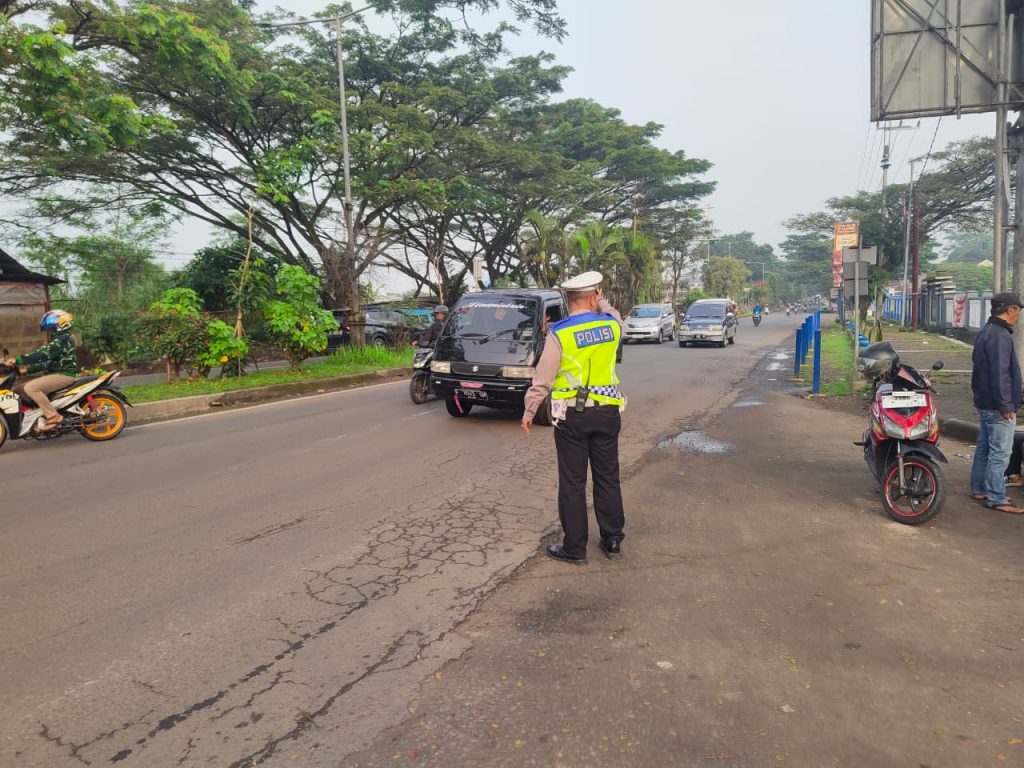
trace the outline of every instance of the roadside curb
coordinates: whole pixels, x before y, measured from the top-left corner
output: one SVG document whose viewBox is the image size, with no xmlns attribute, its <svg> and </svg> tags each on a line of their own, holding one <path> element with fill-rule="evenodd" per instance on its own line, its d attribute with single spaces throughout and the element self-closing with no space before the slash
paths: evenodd
<svg viewBox="0 0 1024 768">
<path fill-rule="evenodd" d="M 963 420 L 950 418 L 951 419 L 940 419 L 939 425 L 940 429 L 940 433 L 948 437 L 960 440 L 969 443 L 976 443 L 979 432 L 979 427 L 976 423 L 968 422 Z"/>
<path fill-rule="evenodd" d="M 277 400 L 281 400 L 333 391 L 337 391 L 408 377 L 410 368 L 401 367 L 305 381 L 282 383 L 218 393 L 183 397 L 137 404 L 132 408 L 129 418 L 131 426 L 183 418 L 210 412 Z M 131 400 L 131 387 L 125 389 L 126 396 Z"/>
</svg>

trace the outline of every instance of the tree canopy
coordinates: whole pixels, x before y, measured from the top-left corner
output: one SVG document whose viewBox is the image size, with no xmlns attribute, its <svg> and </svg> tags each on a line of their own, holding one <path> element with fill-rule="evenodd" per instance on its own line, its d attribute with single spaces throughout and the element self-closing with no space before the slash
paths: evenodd
<svg viewBox="0 0 1024 768">
<path fill-rule="evenodd" d="M 662 128 L 654 123 L 630 125 L 616 111 L 588 100 L 552 101 L 568 71 L 546 54 L 509 58 L 503 41 L 515 28 L 500 22 L 486 29 L 487 14 L 503 8 L 544 35 L 560 38 L 566 32 L 553 0 L 377 0 L 374 8 L 395 20 L 393 34 L 372 33 L 359 18 L 347 19 L 342 30 L 354 205 L 352 239 L 341 222 L 341 127 L 333 24 L 275 28 L 292 18 L 285 12 L 255 16 L 249 4 L 220 0 L 81 0 L 69 4 L 48 0 L 0 0 L 0 195 L 39 202 L 40 196 L 81 199 L 80 190 L 89 185 L 114 185 L 140 203 L 157 205 L 214 226 L 231 237 L 247 236 L 246 213 L 253 208 L 253 239 L 258 250 L 322 276 L 326 298 L 338 305 L 359 305 L 359 282 L 372 265 L 389 265 L 442 294 L 458 291 L 475 258 L 482 260 L 492 279 L 531 280 L 539 274 L 524 255 L 520 238 L 531 212 L 554 219 L 566 230 L 598 220 L 613 226 L 640 220 L 656 245 L 656 221 L 710 193 L 714 184 L 702 178 L 711 163 L 656 146 Z M 452 10 L 483 19 L 478 27 L 451 23 L 443 13 Z M 326 20 L 352 7 L 331 5 L 319 16 Z"/>
</svg>

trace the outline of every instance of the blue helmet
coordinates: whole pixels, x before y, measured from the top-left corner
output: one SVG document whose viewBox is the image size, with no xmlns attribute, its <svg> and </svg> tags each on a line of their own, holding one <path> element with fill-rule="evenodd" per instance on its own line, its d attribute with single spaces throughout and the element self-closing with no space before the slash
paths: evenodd
<svg viewBox="0 0 1024 768">
<path fill-rule="evenodd" d="M 58 309 L 54 309 L 45 313 L 40 322 L 40 330 L 49 333 L 55 333 L 67 331 L 73 326 L 73 315 L 66 311 Z"/>
</svg>

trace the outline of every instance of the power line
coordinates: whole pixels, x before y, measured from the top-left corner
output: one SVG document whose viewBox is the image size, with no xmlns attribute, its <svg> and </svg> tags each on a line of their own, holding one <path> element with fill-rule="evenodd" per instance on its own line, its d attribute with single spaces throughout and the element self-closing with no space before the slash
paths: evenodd
<svg viewBox="0 0 1024 768">
<path fill-rule="evenodd" d="M 941 115 L 938 119 L 932 139 L 920 173 L 918 174 L 918 178 L 922 177 L 926 169 L 934 147 L 935 141 L 941 125 L 942 118 Z"/>
<path fill-rule="evenodd" d="M 869 147 L 871 139 L 871 125 L 869 122 L 865 130 L 865 134 L 861 160 L 859 166 L 859 171 L 857 175 L 855 191 L 860 191 L 863 179 L 867 165 L 869 154 Z"/>
</svg>

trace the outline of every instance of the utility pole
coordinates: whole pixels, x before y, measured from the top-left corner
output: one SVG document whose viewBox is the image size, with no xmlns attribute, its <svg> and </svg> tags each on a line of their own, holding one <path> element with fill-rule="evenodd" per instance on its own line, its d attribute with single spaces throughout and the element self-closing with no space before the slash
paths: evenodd
<svg viewBox="0 0 1024 768">
<path fill-rule="evenodd" d="M 1018 114 L 1018 119 L 1010 134 L 1010 140 L 1017 153 L 1016 160 L 1013 257 L 1012 289 L 1019 295 L 1024 289 L 1024 189 L 1022 185 L 1024 181 L 1024 110 Z M 1018 318 L 1018 332 L 1014 334 L 1014 340 L 1019 360 L 1024 354 L 1024 333 L 1020 332 L 1021 323 Z"/>
<path fill-rule="evenodd" d="M 886 195 L 889 175 L 888 172 L 891 165 L 891 159 L 890 134 L 894 132 L 908 130 L 916 131 L 921 123 L 919 121 L 917 126 L 883 126 L 883 151 L 881 164 L 882 172 L 881 202 L 883 213 L 886 208 Z"/>
<path fill-rule="evenodd" d="M 915 163 L 911 160 L 911 169 L 910 186 L 906 195 L 905 218 L 904 257 L 903 282 L 903 294 L 901 318 L 901 325 L 907 326 L 909 306 L 908 276 L 911 230 L 912 207 L 911 203 L 914 192 L 914 167 Z"/>
<path fill-rule="evenodd" d="M 911 288 L 912 310 L 912 330 L 916 331 L 918 327 L 918 304 L 917 297 L 919 282 L 919 260 L 921 235 L 920 218 L 920 203 L 918 191 L 914 190 L 911 196 L 913 208 L 913 238 L 912 261 L 912 283 Z"/>
</svg>

